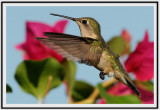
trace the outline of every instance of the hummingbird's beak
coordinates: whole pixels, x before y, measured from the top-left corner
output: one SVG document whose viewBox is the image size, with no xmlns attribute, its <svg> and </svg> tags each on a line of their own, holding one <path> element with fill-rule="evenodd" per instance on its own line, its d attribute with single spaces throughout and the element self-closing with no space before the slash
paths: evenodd
<svg viewBox="0 0 160 110">
<path fill-rule="evenodd" d="M 74 18 L 62 15 L 56 14 L 51 13 L 50 15 L 58 16 L 61 17 L 65 18 L 75 21 L 77 20 Z"/>
</svg>

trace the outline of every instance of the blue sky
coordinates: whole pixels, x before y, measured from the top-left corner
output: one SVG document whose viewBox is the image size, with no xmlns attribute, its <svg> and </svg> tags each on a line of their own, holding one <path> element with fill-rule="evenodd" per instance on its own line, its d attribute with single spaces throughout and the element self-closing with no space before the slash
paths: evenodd
<svg viewBox="0 0 160 110">
<path fill-rule="evenodd" d="M 133 52 L 138 42 L 142 40 L 144 35 L 145 30 L 149 30 L 149 38 L 152 42 L 154 38 L 154 8 L 151 6 L 121 6 L 77 6 L 68 7 L 62 6 L 23 6 L 7 6 L 6 18 L 7 24 L 7 54 L 7 67 L 6 80 L 8 84 L 12 87 L 13 91 L 11 94 L 7 94 L 7 104 L 36 104 L 37 100 L 32 96 L 22 91 L 14 77 L 15 71 L 19 63 L 23 60 L 22 56 L 22 52 L 16 50 L 15 45 L 20 43 L 25 40 L 25 21 L 38 21 L 46 23 L 52 25 L 58 20 L 62 19 L 62 18 L 49 15 L 51 13 L 55 13 L 69 16 L 74 17 L 91 17 L 97 20 L 101 26 L 101 30 L 103 38 L 107 41 L 113 37 L 121 34 L 122 29 L 127 29 L 130 33 L 132 37 L 131 44 L 131 48 Z M 76 63 L 77 69 L 76 80 L 83 80 L 95 86 L 102 81 L 99 77 L 99 71 L 93 67 L 82 64 Z M 46 103 L 51 104 L 55 104 L 59 103 L 60 104 L 67 103 L 67 98 L 64 85 L 61 86 L 50 91 L 46 98 Z M 70 20 L 65 31 L 66 34 L 81 35 L 77 24 Z M 108 80 L 107 76 L 105 80 Z"/>
</svg>

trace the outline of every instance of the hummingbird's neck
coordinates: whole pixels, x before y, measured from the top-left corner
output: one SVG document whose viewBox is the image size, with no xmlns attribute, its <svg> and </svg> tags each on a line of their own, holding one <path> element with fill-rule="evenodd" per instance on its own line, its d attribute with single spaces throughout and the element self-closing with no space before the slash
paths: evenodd
<svg viewBox="0 0 160 110">
<path fill-rule="evenodd" d="M 101 34 L 99 33 L 95 33 L 95 31 L 83 28 L 80 28 L 81 37 L 86 37 L 95 39 L 99 39 L 100 36 L 101 38 Z"/>
<path fill-rule="evenodd" d="M 96 39 L 100 38 L 99 37 L 98 35 L 92 32 L 81 32 L 81 37 L 86 37 Z"/>
</svg>

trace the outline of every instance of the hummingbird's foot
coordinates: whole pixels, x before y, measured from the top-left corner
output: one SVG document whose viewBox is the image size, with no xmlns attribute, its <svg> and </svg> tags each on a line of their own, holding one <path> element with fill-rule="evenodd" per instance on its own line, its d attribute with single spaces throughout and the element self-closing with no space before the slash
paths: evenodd
<svg viewBox="0 0 160 110">
<path fill-rule="evenodd" d="M 99 75 L 99 76 L 103 81 L 105 77 L 104 74 L 105 76 L 104 72 L 101 71 Z"/>
</svg>

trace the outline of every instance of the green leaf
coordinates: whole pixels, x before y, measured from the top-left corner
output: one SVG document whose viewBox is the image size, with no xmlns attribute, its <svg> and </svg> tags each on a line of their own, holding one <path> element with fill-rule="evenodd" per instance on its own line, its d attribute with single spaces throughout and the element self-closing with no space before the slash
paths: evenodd
<svg viewBox="0 0 160 110">
<path fill-rule="evenodd" d="M 64 66 L 65 72 L 65 79 L 67 83 L 67 87 L 68 86 L 70 91 L 72 91 L 73 85 L 75 81 L 76 67 L 75 63 L 73 61 L 69 61 L 65 59 L 64 61 L 63 59 L 62 65 Z"/>
<path fill-rule="evenodd" d="M 106 90 L 103 88 L 101 84 L 98 84 L 98 88 L 100 92 L 100 96 L 104 98 L 106 102 L 106 103 L 111 104 L 140 104 L 141 102 L 141 101 L 138 97 L 134 95 L 120 96 L 115 96 L 107 94 Z"/>
<path fill-rule="evenodd" d="M 150 81 L 146 82 L 142 82 L 145 86 L 147 89 L 147 90 L 152 91 L 153 91 L 153 83 Z"/>
<path fill-rule="evenodd" d="M 85 99 L 90 96 L 91 93 L 93 92 L 94 88 L 93 86 L 83 81 L 75 81 L 74 86 L 72 92 L 72 97 L 74 101 L 75 102 Z"/>
<path fill-rule="evenodd" d="M 143 82 L 136 80 L 135 81 L 136 85 L 139 87 L 149 91 L 153 92 L 153 82 L 149 81 Z"/>
<path fill-rule="evenodd" d="M 122 55 L 124 52 L 126 48 L 126 44 L 127 46 L 126 42 L 123 37 L 119 36 L 117 36 L 113 38 L 108 42 L 107 43 L 112 50 L 119 55 Z"/>
<path fill-rule="evenodd" d="M 44 60 L 38 61 L 33 61 L 29 60 L 21 62 L 17 68 L 15 75 L 15 78 L 18 83 L 23 90 L 28 93 L 33 95 L 34 96 L 39 100 L 43 98 L 46 92 L 48 83 L 51 82 L 50 87 L 47 89 L 51 90 L 51 89 L 56 87 L 60 85 L 61 84 L 64 77 L 64 69 L 62 65 L 55 59 L 51 58 L 49 58 Z"/>
<path fill-rule="evenodd" d="M 6 91 L 7 93 L 11 93 L 12 92 L 12 88 L 7 84 L 6 85 Z"/>
</svg>

